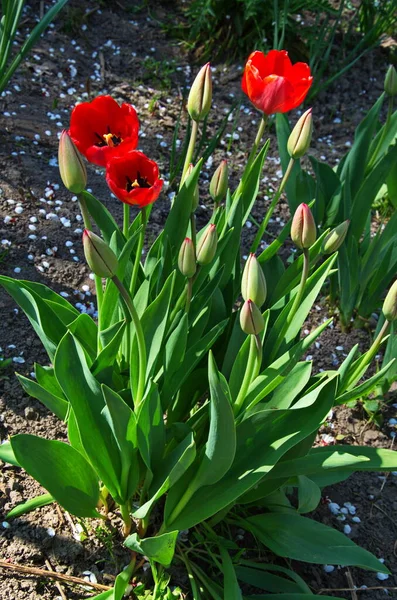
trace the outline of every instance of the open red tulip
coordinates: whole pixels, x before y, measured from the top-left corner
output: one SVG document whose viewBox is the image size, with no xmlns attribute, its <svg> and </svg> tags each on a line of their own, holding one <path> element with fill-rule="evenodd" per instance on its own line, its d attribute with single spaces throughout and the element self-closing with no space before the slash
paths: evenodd
<svg viewBox="0 0 397 600">
<path fill-rule="evenodd" d="M 105 166 L 110 157 L 114 152 L 116 148 L 125 147 L 132 150 L 136 148 L 138 141 L 139 122 L 136 111 L 132 105 L 124 103 L 120 106 L 111 96 L 106 95 L 97 97 L 90 102 L 81 103 L 74 108 L 71 115 L 70 128 L 68 133 L 81 153 L 91 162 L 100 166 Z"/>
<path fill-rule="evenodd" d="M 117 198 L 126 204 L 137 205 L 141 208 L 154 202 L 158 197 L 162 188 L 163 182 L 159 177 L 159 170 L 157 164 L 140 151 L 131 151 L 121 154 L 112 156 L 111 160 L 108 162 L 106 172 L 106 180 L 110 189 Z"/>
<path fill-rule="evenodd" d="M 259 51 L 253 52 L 248 59 L 244 71 L 242 82 L 242 88 L 256 108 L 268 115 L 276 113 L 284 113 L 300 105 L 305 98 L 310 88 L 313 79 L 311 75 L 310 68 L 306 63 L 300 62 L 293 65 L 290 60 L 286 51 L 272 50 L 266 55 Z"/>
</svg>

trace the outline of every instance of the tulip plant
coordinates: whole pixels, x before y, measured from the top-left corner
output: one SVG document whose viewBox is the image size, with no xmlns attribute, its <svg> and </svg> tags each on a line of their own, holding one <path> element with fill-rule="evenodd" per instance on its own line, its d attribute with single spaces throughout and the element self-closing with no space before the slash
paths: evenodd
<svg viewBox="0 0 397 600">
<path fill-rule="evenodd" d="M 79 105 L 72 111 L 70 128 L 60 139 L 59 164 L 64 185 L 78 196 L 85 226 L 83 241 L 86 259 L 96 278 L 98 319 L 80 313 L 67 300 L 41 284 L 0 276 L 0 283 L 24 310 L 48 353 L 49 365 L 35 365 L 35 380 L 17 375 L 24 389 L 66 423 L 69 443 L 19 433 L 0 447 L 0 458 L 27 470 L 48 492 L 11 511 L 9 518 L 54 501 L 77 518 L 106 520 L 108 510 L 118 513 L 125 546 L 132 551 L 130 565 L 117 577 L 114 589 L 96 597 L 120 600 L 132 581 L 136 598 L 186 598 L 170 579 L 173 563 L 187 570 L 193 600 L 243 598 L 240 584 L 253 584 L 270 598 L 309 599 L 313 594 L 304 581 L 289 568 L 242 558 L 241 547 L 229 536 L 236 527 L 242 528 L 275 555 L 310 562 L 358 566 L 387 574 L 387 567 L 340 532 L 304 516 L 318 505 L 322 486 L 342 480 L 357 470 L 397 470 L 397 452 L 375 448 L 338 445 L 325 447 L 315 445 L 316 433 L 333 406 L 357 398 L 375 388 L 393 365 L 393 359 L 369 379 L 361 381 L 397 316 L 397 288 L 393 287 L 385 301 L 383 326 L 372 346 L 361 357 L 355 346 L 339 369 L 316 374 L 304 354 L 330 323 L 329 319 L 303 338 L 300 331 L 326 279 L 336 273 L 337 251 L 346 232 L 324 230 L 320 237 L 309 204 L 301 203 L 279 237 L 258 255 L 254 250 L 242 265 L 240 235 L 256 199 L 269 142 L 260 145 L 267 115 L 300 104 L 312 82 L 307 65 L 291 65 L 287 53 L 273 51 L 266 57 L 257 52 L 245 70 L 243 87 L 264 117 L 237 190 L 228 190 L 226 161 L 221 162 L 210 184 L 215 209 L 209 223 L 197 233 L 195 217 L 201 161 L 190 167 L 199 123 L 211 107 L 211 72 L 208 64 L 200 71 L 190 93 L 187 107 L 193 123 L 180 186 L 161 232 L 142 258 L 149 213 L 163 186 L 156 163 L 137 150 L 138 122 L 134 109 L 105 95 Z M 124 205 L 124 219 L 121 228 L 97 197 L 85 191 L 87 178 L 82 157 L 105 167 L 108 187 Z M 285 268 L 276 253 L 289 233 L 298 251 L 296 260 Z M 309 145 L 306 119 L 293 134 L 289 145 L 298 154 Z M 153 578 L 152 591 L 143 590 L 140 554 L 150 562 Z M 130 205 L 140 209 L 131 222 Z M 295 487 L 297 504 L 288 494 Z"/>
</svg>

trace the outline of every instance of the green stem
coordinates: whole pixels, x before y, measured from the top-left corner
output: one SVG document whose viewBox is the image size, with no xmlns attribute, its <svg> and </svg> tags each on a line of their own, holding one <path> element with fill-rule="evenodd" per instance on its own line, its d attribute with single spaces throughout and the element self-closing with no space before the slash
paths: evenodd
<svg viewBox="0 0 397 600">
<path fill-rule="evenodd" d="M 179 189 L 182 187 L 185 176 L 190 164 L 192 163 L 193 155 L 197 137 L 198 129 L 198 122 L 194 120 L 192 122 L 192 126 L 189 143 L 186 155 Z"/>
<path fill-rule="evenodd" d="M 188 313 L 189 311 L 192 295 L 192 291 L 193 279 L 191 278 L 189 278 L 186 285 L 186 297 L 185 308 L 185 312 Z"/>
<path fill-rule="evenodd" d="M 139 356 L 139 372 L 137 392 L 136 397 L 134 400 L 135 407 L 137 408 L 142 400 L 144 392 L 146 377 L 147 360 L 146 353 L 146 346 L 142 326 L 135 308 L 129 293 L 117 276 L 113 276 L 112 280 L 119 290 L 125 302 L 135 327 L 137 337 Z"/>
<path fill-rule="evenodd" d="M 262 239 L 263 235 L 266 230 L 267 226 L 275 208 L 280 197 L 284 189 L 290 175 L 293 167 L 295 163 L 294 159 L 291 158 L 288 165 L 284 175 L 281 181 L 278 189 L 266 213 L 266 215 L 260 226 L 250 250 L 251 253 L 255 253 Z"/>
<path fill-rule="evenodd" d="M 144 206 L 141 210 L 141 223 L 142 227 L 139 236 L 138 245 L 136 253 L 132 276 L 130 284 L 130 293 L 132 298 L 134 298 L 135 291 L 139 269 L 141 262 L 142 251 L 143 247 L 146 230 L 147 222 L 147 216 L 146 209 Z"/>
<path fill-rule="evenodd" d="M 362 358 L 345 385 L 345 389 L 348 389 L 355 385 L 362 375 L 362 370 L 365 366 L 370 364 L 377 353 L 380 346 L 390 324 L 386 319 L 381 329 L 378 334 L 376 338 L 367 352 Z"/>
<path fill-rule="evenodd" d="M 126 504 L 122 505 L 120 505 L 120 510 L 124 524 L 123 531 L 124 538 L 128 536 L 131 530 L 132 524 L 132 519 L 130 513 L 130 508 L 127 502 Z"/>
<path fill-rule="evenodd" d="M 79 204 L 83 219 L 85 229 L 91 230 L 92 228 L 91 220 L 89 212 L 86 203 L 85 199 L 83 194 L 79 194 L 78 197 Z"/>
<path fill-rule="evenodd" d="M 369 172 L 373 167 L 375 163 L 382 145 L 387 134 L 389 128 L 392 115 L 393 111 L 393 98 L 394 97 L 390 96 L 388 102 L 388 109 L 386 121 L 384 126 L 382 135 L 381 135 L 377 145 L 367 167 L 367 172 Z"/>
<path fill-rule="evenodd" d="M 250 167 L 255 158 L 257 151 L 265 130 L 268 118 L 267 115 L 263 112 L 261 119 L 255 140 L 248 159 L 246 167 L 246 171 Z"/>
<path fill-rule="evenodd" d="M 242 407 L 250 385 L 259 373 L 262 359 L 262 344 L 259 336 L 251 335 L 249 355 L 244 377 L 241 387 L 233 407 L 235 415 L 238 415 Z"/>
<path fill-rule="evenodd" d="M 191 213 L 190 217 L 190 221 L 191 237 L 195 255 L 196 257 L 196 224 L 195 217 L 194 213 Z"/>
<path fill-rule="evenodd" d="M 123 234 L 126 239 L 128 239 L 128 235 L 130 222 L 130 205 L 129 205 L 125 203 L 123 205 Z"/>
<path fill-rule="evenodd" d="M 287 316 L 280 333 L 274 346 L 270 358 L 270 362 L 274 359 L 281 344 L 288 329 L 292 322 L 299 307 L 304 293 L 305 287 L 309 272 L 310 264 L 309 249 L 305 248 L 303 250 L 303 267 L 299 287 L 292 306 Z"/>
</svg>

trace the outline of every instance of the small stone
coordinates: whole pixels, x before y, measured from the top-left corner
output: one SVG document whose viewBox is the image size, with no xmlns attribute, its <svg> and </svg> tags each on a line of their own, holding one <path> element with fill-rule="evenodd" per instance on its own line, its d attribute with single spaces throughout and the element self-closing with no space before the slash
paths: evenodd
<svg viewBox="0 0 397 600">
<path fill-rule="evenodd" d="M 26 420 L 37 420 L 38 416 L 36 411 L 31 407 L 26 407 L 24 412 Z"/>
</svg>

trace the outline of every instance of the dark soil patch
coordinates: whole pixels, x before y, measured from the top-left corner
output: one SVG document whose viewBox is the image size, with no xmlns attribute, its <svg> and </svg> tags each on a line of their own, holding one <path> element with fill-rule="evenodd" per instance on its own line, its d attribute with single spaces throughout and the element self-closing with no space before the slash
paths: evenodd
<svg viewBox="0 0 397 600">
<path fill-rule="evenodd" d="M 178 119 L 184 86 L 191 82 L 193 71 L 177 45 L 166 39 L 160 28 L 161 9 L 135 11 L 137 3 L 129 3 L 131 11 L 122 10 L 122 4 L 71 0 L 69 6 L 44 36 L 0 99 L 0 153 L 2 168 L 0 175 L 0 242 L 7 253 L 0 267 L 4 275 L 42 282 L 72 299 L 81 310 L 94 311 L 92 282 L 81 248 L 82 220 L 75 200 L 62 188 L 56 163 L 58 133 L 68 125 L 70 111 L 77 100 L 87 100 L 88 94 L 109 93 L 136 106 L 141 120 L 140 148 L 161 165 L 164 179 L 169 180 L 168 166 L 173 132 Z M 0 546 L 3 559 L 46 568 L 46 560 L 59 572 L 81 576 L 89 570 L 98 581 L 109 585 L 128 559 L 128 552 L 121 547 L 117 520 L 107 532 L 96 522 L 85 540 L 76 519 L 72 520 L 52 505 L 12 522 L 9 528 L 1 528 Z M 26 397 L 13 374 L 14 368 L 28 376 L 35 362 L 48 365 L 48 360 L 28 321 L 4 292 L 0 293 L 2 328 L 1 346 L 3 355 L 14 360 L 1 384 L 0 440 L 20 431 L 63 440 L 67 437 L 65 427 L 34 399 Z M 372 54 L 314 102 L 315 128 L 312 153 L 335 164 L 352 141 L 354 128 L 382 90 L 385 58 L 381 51 Z M 396 476 L 391 474 L 384 483 L 380 474 L 358 474 L 324 492 L 335 503 L 353 502 L 361 521 L 352 525 L 351 538 L 384 560 L 393 573 L 386 582 L 380 582 L 373 573 L 351 570 L 355 585 L 396 585 Z M 196 218 L 203 225 L 213 209 L 208 200 L 208 181 L 221 158 L 229 157 L 232 187 L 236 185 L 243 164 L 256 133 L 259 116 L 244 97 L 235 129 L 230 121 L 214 159 L 206 164 L 200 181 L 201 205 Z M 321 435 L 326 436 L 344 435 L 346 443 L 363 443 L 389 448 L 392 441 L 388 418 L 395 414 L 393 407 L 385 415 L 383 430 L 368 426 L 365 413 L 339 408 Z M 365 330 L 343 334 L 335 321 L 335 327 L 327 329 L 311 352 L 315 370 L 333 368 L 357 341 L 364 350 L 371 341 Z M 214 109 L 208 124 L 213 133 L 233 101 L 240 97 L 241 65 L 218 65 L 214 69 Z M 0 479 L 0 510 L 3 515 L 21 501 L 43 492 L 40 487 L 20 470 L 4 464 Z M 60 592 L 52 582 L 1 572 L 1 598 L 55 600 Z M 259 221 L 282 176 L 273 132 L 261 190 L 253 215 Z M 314 589 L 346 587 L 345 568 L 326 574 L 320 566 L 296 566 Z M 120 222 L 122 207 L 109 193 L 101 169 L 89 168 L 89 185 Z M 151 243 L 163 225 L 169 208 L 171 189 L 166 190 L 153 208 L 148 236 Z M 340 529 L 352 521 L 349 516 L 343 522 L 330 514 L 327 502 L 316 511 L 315 517 Z M 276 235 L 290 215 L 285 201 L 281 202 L 274 215 L 269 232 Z M 324 301 L 320 299 L 306 326 L 308 331 L 329 315 Z M 19 39 L 24 38 L 24 28 L 33 25 L 39 2 L 30 1 Z M 256 229 L 249 222 L 243 233 L 243 245 L 246 252 Z M 384 591 L 361 592 L 360 598 L 375 600 L 386 597 Z M 71 600 L 88 596 L 88 592 L 67 588 L 67 597 Z M 186 114 L 182 114 L 181 135 L 186 127 Z M 351 593 L 328 594 L 351 599 Z"/>
</svg>

